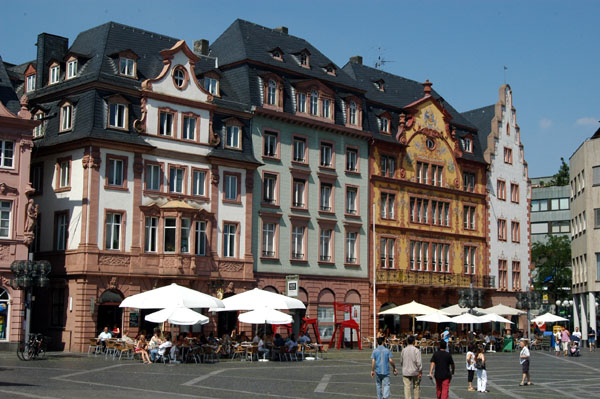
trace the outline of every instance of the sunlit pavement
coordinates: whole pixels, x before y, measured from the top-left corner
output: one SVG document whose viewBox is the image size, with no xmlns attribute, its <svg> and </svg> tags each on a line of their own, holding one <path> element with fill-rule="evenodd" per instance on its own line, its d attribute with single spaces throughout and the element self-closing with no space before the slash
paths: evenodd
<svg viewBox="0 0 600 399">
<path fill-rule="evenodd" d="M 115 360 L 70 353 L 51 353 L 46 360 L 19 361 L 14 353 L 0 352 L 0 398 L 169 398 L 183 397 L 206 398 L 329 398 L 342 397 L 375 398 L 375 385 L 370 376 L 370 348 L 361 352 L 357 350 L 330 351 L 326 360 L 290 362 L 249 362 L 225 360 L 214 364 L 158 364 L 146 365 L 130 360 Z M 451 386 L 451 398 L 485 397 L 490 398 L 598 398 L 600 394 L 600 352 L 591 353 L 584 349 L 580 358 L 555 357 L 553 352 L 532 351 L 531 368 L 533 386 L 519 387 L 521 376 L 518 353 L 487 353 L 488 387 L 490 392 L 486 394 L 467 391 L 467 374 L 464 364 L 464 355 L 453 355 L 457 368 Z M 392 398 L 403 398 L 402 378 L 392 376 Z M 422 398 L 435 398 L 434 386 L 426 377 L 422 379 Z M 429 369 L 430 354 L 423 354 L 424 368 Z"/>
</svg>

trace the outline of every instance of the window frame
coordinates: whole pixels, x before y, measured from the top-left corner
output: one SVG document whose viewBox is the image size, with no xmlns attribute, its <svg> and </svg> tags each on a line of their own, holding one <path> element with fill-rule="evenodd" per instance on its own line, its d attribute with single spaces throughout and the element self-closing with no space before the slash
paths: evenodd
<svg viewBox="0 0 600 399">
<path fill-rule="evenodd" d="M 297 175 L 292 175 L 291 198 L 291 209 L 296 210 L 301 210 L 305 211 L 308 210 L 308 176 L 302 175 L 303 176 Z M 302 193 L 303 201 L 300 205 L 296 200 L 296 183 L 301 181 L 303 182 L 303 191 Z"/>
<path fill-rule="evenodd" d="M 386 190 L 380 190 L 379 206 L 380 208 L 379 213 L 379 217 L 384 220 L 396 220 L 397 214 L 395 207 L 396 203 L 396 193 L 392 191 Z M 390 196 L 394 197 L 393 198 L 391 209 L 392 214 L 390 218 L 388 214 L 388 209 L 390 209 L 389 203 Z M 383 205 L 383 197 L 384 193 L 386 196 L 385 207 Z M 383 211 L 384 207 L 386 211 Z"/>
<path fill-rule="evenodd" d="M 242 150 L 242 143 L 243 125 L 239 122 L 230 122 L 225 125 L 225 139 L 223 144 L 226 149 Z M 237 129 L 237 145 L 229 145 L 230 131 L 233 131 L 233 129 Z"/>
<path fill-rule="evenodd" d="M 305 220 L 300 221 L 295 218 L 290 217 L 291 221 L 290 238 L 290 262 L 307 262 L 307 240 L 308 230 L 307 221 Z M 293 252 L 296 248 L 295 231 L 296 228 L 302 228 L 302 253 Z"/>
<path fill-rule="evenodd" d="M 335 194 L 334 196 L 335 189 L 335 185 L 333 181 L 328 180 L 319 180 L 319 213 L 335 213 L 335 206 L 334 208 L 335 200 Z M 329 194 L 327 197 L 327 201 L 329 206 L 325 206 L 324 201 L 325 196 L 324 195 L 324 188 L 329 187 Z"/>
<path fill-rule="evenodd" d="M 516 243 L 520 243 L 520 222 L 516 221 L 511 221 L 511 242 Z"/>
<path fill-rule="evenodd" d="M 0 139 L 0 169 L 6 169 L 4 170 L 12 169 L 16 169 L 17 157 L 17 153 L 18 153 L 16 149 L 17 145 L 16 141 L 11 140 L 7 139 Z M 7 142 L 12 144 L 12 155 L 13 156 L 9 157 L 5 154 L 9 151 L 6 147 Z M 10 160 L 11 165 L 6 167 L 5 163 Z"/>
<path fill-rule="evenodd" d="M 504 147 L 504 163 L 508 164 L 512 164 L 513 162 L 512 149 L 508 147 Z"/>
<path fill-rule="evenodd" d="M 463 226 L 464 230 L 475 231 L 477 226 L 477 219 L 476 204 L 463 204 Z"/>
<path fill-rule="evenodd" d="M 194 234 L 194 249 L 193 254 L 196 256 L 210 256 L 209 234 L 208 233 L 209 229 L 209 225 L 208 221 L 200 219 L 192 220 L 193 224 Z M 200 241 L 203 236 L 204 240 L 203 245 L 201 245 L 200 246 Z M 204 253 L 199 252 L 202 246 L 204 247 Z M 204 230 L 201 229 L 202 224 L 204 224 Z"/>
<path fill-rule="evenodd" d="M 297 113 L 307 114 L 307 99 L 308 97 L 306 93 L 302 91 L 298 91 L 296 97 L 296 109 Z M 301 96 L 303 96 L 303 102 Z"/>
<path fill-rule="evenodd" d="M 189 75 L 187 69 L 181 65 L 176 65 L 171 71 L 171 77 L 174 85 L 176 89 L 182 91 L 186 89 L 189 83 Z M 181 84 L 178 84 L 178 77 L 182 80 Z M 177 76 L 175 75 L 182 72 L 183 76 Z"/>
<path fill-rule="evenodd" d="M 321 140 L 319 147 L 319 168 L 326 169 L 335 169 L 336 162 L 335 157 L 335 143 L 331 141 L 327 140 Z M 323 148 L 330 148 L 330 157 L 329 155 L 330 160 L 329 164 L 323 164 L 323 155 L 324 157 Z"/>
<path fill-rule="evenodd" d="M 279 232 L 280 234 L 279 217 L 269 217 L 266 215 L 262 215 L 261 220 L 261 237 L 260 235 L 261 243 L 261 247 L 260 258 L 264 260 L 279 260 Z M 265 250 L 265 229 L 266 225 L 273 225 L 272 240 L 273 251 L 269 251 Z"/>
<path fill-rule="evenodd" d="M 73 127 L 74 117 L 74 105 L 70 102 L 65 102 L 60 106 L 59 119 L 59 133 L 67 132 L 72 131 Z M 66 111 L 68 108 L 68 112 Z"/>
<path fill-rule="evenodd" d="M 506 181 L 502 179 L 497 179 L 497 199 L 499 200 L 506 201 Z"/>
<path fill-rule="evenodd" d="M 144 243 L 143 252 L 145 253 L 154 254 L 159 253 L 159 241 L 161 226 L 161 220 L 162 218 L 157 215 L 144 215 Z M 156 220 L 156 225 L 149 224 L 148 221 L 152 222 L 153 219 Z M 155 249 L 151 250 L 153 244 Z M 154 236 L 152 236 L 152 232 L 154 232 Z M 153 242 L 151 241 L 153 238 Z"/>
<path fill-rule="evenodd" d="M 292 163 L 303 165 L 308 165 L 309 161 L 308 140 L 307 136 L 294 135 L 292 139 L 292 144 L 291 148 L 292 152 Z M 303 142 L 304 146 L 304 154 L 302 160 L 296 159 L 296 142 Z"/>
<path fill-rule="evenodd" d="M 262 155 L 263 158 L 267 159 L 280 160 L 280 146 L 279 131 L 274 130 L 270 129 L 264 129 L 263 131 L 262 150 L 263 148 Z M 266 152 L 268 144 L 270 148 L 269 140 L 274 137 L 275 141 L 274 150 L 273 155 Z"/>
<path fill-rule="evenodd" d="M 507 260 L 505 259 L 498 259 L 498 275 L 499 279 L 498 284 L 498 290 L 501 290 L 506 291 L 508 288 L 508 277 Z"/>
<path fill-rule="evenodd" d="M 514 261 L 513 259 L 512 264 L 512 289 L 515 291 L 520 291 L 521 289 L 521 274 L 520 261 Z"/>
<path fill-rule="evenodd" d="M 397 167 L 397 158 L 392 155 L 388 154 L 380 154 L 379 161 L 380 174 L 385 177 L 394 178 L 396 173 Z M 393 169 L 391 172 L 389 166 L 393 164 Z M 385 164 L 385 169 L 384 167 Z"/>
<path fill-rule="evenodd" d="M 360 187 L 357 185 L 345 184 L 344 208 L 344 212 L 346 217 L 360 217 Z M 355 198 L 354 203 L 355 207 L 354 212 L 350 212 L 348 205 L 348 193 L 352 191 L 356 192 L 355 193 Z"/>
<path fill-rule="evenodd" d="M 54 211 L 54 238 L 53 247 L 54 251 L 64 251 L 68 250 L 69 229 L 70 223 L 70 219 L 69 210 L 63 210 L 59 211 Z M 59 234 L 61 228 L 60 219 L 65 216 L 64 230 L 64 234 Z M 59 246 L 60 242 L 64 240 L 64 248 Z"/>
<path fill-rule="evenodd" d="M 28 74 L 25 78 L 25 93 L 30 93 L 36 90 L 37 73 L 32 73 L 34 74 Z"/>
<path fill-rule="evenodd" d="M 359 155 L 360 151 L 359 147 L 351 145 L 346 145 L 345 158 L 346 156 L 345 163 L 345 172 L 355 174 L 359 174 L 360 172 L 360 159 Z M 355 158 L 354 169 L 349 168 L 350 159 L 349 154 L 354 153 Z"/>
<path fill-rule="evenodd" d="M 177 111 L 167 107 L 158 107 L 157 131 L 157 136 L 160 137 L 176 138 L 177 132 L 177 121 L 178 113 Z M 163 132 L 162 114 L 171 115 L 170 131 L 167 135 L 166 131 L 169 124 L 165 124 L 165 129 Z M 165 115 L 165 123 L 167 122 Z"/>
<path fill-rule="evenodd" d="M 507 241 L 507 220 L 502 218 L 498 218 L 497 220 L 498 240 L 499 241 Z"/>
<path fill-rule="evenodd" d="M 61 72 L 60 64 L 56 62 L 54 62 L 50 65 L 49 70 L 48 81 L 48 85 L 52 85 L 56 84 L 60 82 L 60 78 Z"/>
<path fill-rule="evenodd" d="M 519 185 L 511 182 L 511 201 L 512 203 L 516 203 L 518 204 L 520 200 L 519 195 Z"/>
<path fill-rule="evenodd" d="M 222 203 L 228 203 L 241 204 L 241 173 L 237 172 L 225 171 L 223 172 Z M 227 198 L 227 192 L 226 188 L 227 181 L 227 177 L 236 177 L 236 189 L 237 191 L 235 199 L 231 198 Z"/>
<path fill-rule="evenodd" d="M 72 79 L 78 76 L 78 62 L 77 58 L 72 57 L 67 61 L 66 68 L 66 80 Z"/>
<path fill-rule="evenodd" d="M 231 259 L 240 259 L 240 238 L 239 240 L 240 234 L 240 223 L 237 221 L 223 221 L 222 224 L 223 228 L 222 233 L 222 258 Z M 235 226 L 235 232 L 233 236 L 234 238 L 233 249 L 234 253 L 232 256 L 226 255 L 226 248 L 225 246 L 228 241 L 225 236 L 226 232 L 226 226 Z M 231 244 L 229 244 L 230 249 Z"/>
<path fill-rule="evenodd" d="M 114 154 L 107 153 L 105 157 L 105 166 L 104 187 L 105 189 L 116 190 L 128 190 L 128 157 Z M 111 161 L 122 161 L 121 184 L 110 184 L 109 180 L 110 178 L 110 171 Z"/>
<path fill-rule="evenodd" d="M 357 266 L 360 262 L 360 256 L 359 252 L 360 246 L 360 238 L 359 227 L 354 227 L 346 226 L 344 234 L 344 262 L 345 266 Z M 354 256 L 353 258 L 349 257 L 349 250 L 350 248 L 349 243 L 349 234 L 355 234 L 353 248 Z"/>
<path fill-rule="evenodd" d="M 35 191 L 32 195 L 39 195 L 43 194 L 44 178 L 44 165 L 43 161 L 39 162 L 31 163 L 30 170 L 30 182 L 32 187 Z"/>
<path fill-rule="evenodd" d="M 126 214 L 125 210 L 110 209 L 106 208 L 104 210 L 104 225 L 103 248 L 105 251 L 118 252 L 125 252 L 125 247 L 124 247 L 126 240 L 125 241 L 126 223 Z M 118 248 L 114 248 L 108 246 L 107 243 L 109 224 L 109 215 L 119 215 L 121 220 L 118 226 L 119 235 L 118 240 Z M 110 241 L 114 243 L 114 239 Z M 113 223 L 113 228 L 115 226 Z"/>
<path fill-rule="evenodd" d="M 200 125 L 201 117 L 193 112 L 181 112 L 181 120 L 180 139 L 189 142 L 199 142 L 200 140 L 199 135 L 200 137 Z M 194 129 L 194 138 L 189 138 L 189 134 L 186 130 L 186 119 L 195 119 L 195 122 L 193 123 Z M 187 135 L 188 137 L 184 137 Z"/>
<path fill-rule="evenodd" d="M 477 275 L 476 269 L 477 265 L 477 246 L 468 244 L 463 245 L 463 274 L 468 275 Z"/>
<path fill-rule="evenodd" d="M 318 264 L 335 264 L 335 247 L 334 243 L 335 231 L 335 227 L 334 229 L 335 222 L 331 223 L 319 223 L 319 236 L 318 246 Z M 323 240 L 325 236 L 324 235 L 325 232 L 329 232 L 329 241 L 327 247 L 328 251 L 328 255 L 323 255 L 323 249 L 325 248 Z"/>
<path fill-rule="evenodd" d="M 62 192 L 71 190 L 72 163 L 72 156 L 57 158 L 55 166 L 55 177 L 54 192 Z M 63 184 L 62 173 L 62 166 L 63 162 L 67 162 L 68 173 L 67 180 L 66 184 Z"/>
<path fill-rule="evenodd" d="M 165 177 L 164 168 L 164 163 L 155 161 L 144 160 L 144 191 L 153 192 L 164 192 L 164 181 Z M 158 177 L 159 175 L 158 189 L 154 189 L 148 188 L 148 183 L 147 179 L 148 175 L 148 166 L 158 167 Z"/>
<path fill-rule="evenodd" d="M 7 235 L 0 235 L 0 239 L 7 239 L 9 240 L 13 238 L 14 206 L 14 201 L 7 198 L 0 198 L 0 221 L 4 220 L 8 220 L 6 229 Z M 8 214 L 8 218 L 2 217 L 3 212 Z M 8 203 L 8 207 L 4 207 L 1 203 Z M 3 230 L 0 226 L 0 232 Z"/>
<path fill-rule="evenodd" d="M 379 236 L 379 244 L 378 248 L 379 254 L 379 269 L 395 269 L 396 251 L 397 250 L 396 243 L 396 237 L 389 235 L 384 234 Z M 390 242 L 392 250 L 390 254 Z"/>
<path fill-rule="evenodd" d="M 471 171 L 463 171 L 462 175 L 463 179 L 463 191 L 468 192 L 475 192 L 476 182 L 477 178 L 476 177 L 476 173 L 475 173 Z M 472 179 L 472 185 L 470 184 Z"/>
<path fill-rule="evenodd" d="M 209 188 L 210 174 L 210 170 L 206 168 L 202 168 L 192 167 L 191 170 L 191 195 L 197 198 L 200 198 L 208 200 L 209 196 Z M 204 193 L 203 195 L 197 194 L 195 188 L 196 184 L 195 173 L 204 173 L 204 185 L 203 189 Z"/>
<path fill-rule="evenodd" d="M 119 55 L 118 68 L 118 74 L 125 77 L 132 78 L 137 78 L 137 62 L 135 58 L 129 57 L 125 55 Z M 125 62 L 125 67 L 123 70 L 123 65 Z"/>
<path fill-rule="evenodd" d="M 278 172 L 263 170 L 262 173 L 262 197 L 261 206 L 272 207 L 279 207 L 280 203 L 280 176 Z M 274 179 L 273 194 L 274 198 L 270 200 L 266 197 L 266 189 L 267 179 Z"/>
<path fill-rule="evenodd" d="M 168 163 L 168 170 L 169 172 L 167 178 L 167 184 L 166 184 L 169 195 L 187 195 L 188 181 L 188 165 Z M 183 176 L 181 184 L 182 192 L 172 191 L 171 188 L 172 179 L 171 174 L 171 170 L 182 170 Z"/>
</svg>

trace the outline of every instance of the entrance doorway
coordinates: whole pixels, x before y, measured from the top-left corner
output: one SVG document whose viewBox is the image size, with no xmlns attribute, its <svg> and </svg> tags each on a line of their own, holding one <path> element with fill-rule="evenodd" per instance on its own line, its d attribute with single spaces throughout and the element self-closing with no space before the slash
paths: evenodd
<svg viewBox="0 0 600 399">
<path fill-rule="evenodd" d="M 219 338 L 224 334 L 230 334 L 232 330 L 238 328 L 238 311 L 223 311 L 221 312 L 217 312 L 218 316 L 217 333 Z M 233 293 L 229 293 L 224 295 L 225 298 L 234 295 Z"/>
<path fill-rule="evenodd" d="M 122 310 L 119 306 L 123 299 L 123 296 L 118 291 L 112 290 L 107 290 L 100 296 L 99 303 L 97 321 L 97 334 L 102 331 L 104 327 L 108 327 L 111 332 L 116 324 L 121 331 L 122 329 Z"/>
</svg>

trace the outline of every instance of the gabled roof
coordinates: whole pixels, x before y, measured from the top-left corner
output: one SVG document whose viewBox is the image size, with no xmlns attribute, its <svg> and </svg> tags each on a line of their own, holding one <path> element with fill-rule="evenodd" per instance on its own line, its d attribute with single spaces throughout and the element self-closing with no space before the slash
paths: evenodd
<svg viewBox="0 0 600 399">
<path fill-rule="evenodd" d="M 479 142 L 483 151 L 485 152 L 487 148 L 488 142 L 488 137 L 491 133 L 491 122 L 495 115 L 495 105 L 493 104 L 488 106 L 487 106 L 468 111 L 462 113 L 462 115 L 469 120 L 476 126 L 478 130 L 478 134 Z"/>
<path fill-rule="evenodd" d="M 4 62 L 0 56 L 0 101 L 11 113 L 16 114 L 20 109 L 20 104 L 14 87 L 13 86 Z"/>
</svg>

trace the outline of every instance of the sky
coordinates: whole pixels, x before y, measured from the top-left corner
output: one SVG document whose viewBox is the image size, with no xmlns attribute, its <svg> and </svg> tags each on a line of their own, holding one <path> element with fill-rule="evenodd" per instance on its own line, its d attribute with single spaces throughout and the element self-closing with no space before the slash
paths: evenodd
<svg viewBox="0 0 600 399">
<path fill-rule="evenodd" d="M 530 177 L 551 176 L 559 170 L 561 156 L 567 161 L 580 145 L 600 127 L 600 76 L 597 71 L 600 60 L 598 24 L 600 1 L 511 0 L 497 1 L 426 1 L 339 0 L 321 1 L 306 0 L 302 2 L 257 0 L 245 1 L 200 1 L 180 0 L 176 2 L 156 1 L 31 0 L 3 2 L 0 18 L 0 54 L 4 61 L 19 64 L 35 59 L 37 35 L 44 32 L 67 37 L 71 44 L 80 32 L 109 21 L 113 21 L 185 40 L 191 48 L 194 40 L 207 38 L 211 43 L 238 17 L 271 28 L 287 25 L 290 34 L 307 40 L 341 67 L 354 55 L 362 55 L 366 65 L 373 66 L 379 57 L 387 62 L 382 67 L 384 71 L 419 81 L 432 80 L 434 89 L 461 113 L 498 102 L 498 89 L 506 81 L 511 87 Z"/>
</svg>

